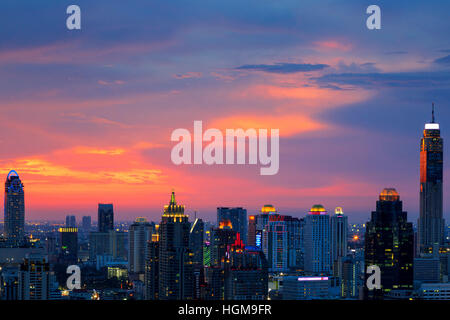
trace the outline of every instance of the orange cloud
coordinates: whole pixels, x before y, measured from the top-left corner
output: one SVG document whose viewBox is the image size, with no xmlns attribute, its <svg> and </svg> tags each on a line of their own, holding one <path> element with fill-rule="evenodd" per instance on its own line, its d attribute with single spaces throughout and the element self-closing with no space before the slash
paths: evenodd
<svg viewBox="0 0 450 320">
<path fill-rule="evenodd" d="M 321 51 L 336 51 L 336 50 L 345 52 L 351 50 L 353 46 L 351 44 L 342 42 L 343 41 L 331 40 L 326 40 L 324 41 L 317 41 L 313 43 L 314 46 L 316 50 Z"/>
<path fill-rule="evenodd" d="M 327 125 L 318 122 L 306 116 L 292 114 L 294 115 L 276 115 L 266 116 L 244 115 L 236 115 L 216 120 L 211 123 L 211 127 L 220 129 L 225 133 L 225 129 L 240 128 L 245 130 L 251 128 L 260 129 L 279 129 L 280 136 L 290 136 L 301 133 L 323 129 L 327 127 Z"/>
</svg>

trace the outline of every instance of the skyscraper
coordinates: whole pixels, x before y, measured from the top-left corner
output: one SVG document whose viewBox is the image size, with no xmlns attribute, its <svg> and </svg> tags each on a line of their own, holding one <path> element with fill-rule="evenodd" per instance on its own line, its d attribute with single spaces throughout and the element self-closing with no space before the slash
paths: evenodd
<svg viewBox="0 0 450 320">
<path fill-rule="evenodd" d="M 145 263 L 147 242 L 152 240 L 152 235 L 154 231 L 154 226 L 150 223 L 144 218 L 137 218 L 134 223 L 130 226 L 128 239 L 129 243 L 128 259 L 129 271 L 130 273 L 143 274 L 145 271 Z"/>
<path fill-rule="evenodd" d="M 426 253 L 430 252 L 434 244 L 443 244 L 444 238 L 444 229 L 445 223 L 443 217 L 443 140 L 440 136 L 440 127 L 438 123 L 435 123 L 434 112 L 434 103 L 433 106 L 431 123 L 426 124 L 421 141 L 420 150 L 420 216 L 418 222 L 418 253 Z"/>
<path fill-rule="evenodd" d="M 159 300 L 159 239 L 159 234 L 152 234 L 152 240 L 147 243 L 147 251 L 145 267 L 144 283 L 145 287 L 145 300 Z"/>
<path fill-rule="evenodd" d="M 82 226 L 81 226 L 84 233 L 89 233 L 91 230 L 91 216 L 83 216 L 82 219 Z"/>
<path fill-rule="evenodd" d="M 107 232 L 114 229 L 114 219 L 113 204 L 98 204 L 98 232 Z"/>
<path fill-rule="evenodd" d="M 75 228 L 77 227 L 76 222 L 76 217 L 73 215 L 67 215 L 66 218 L 66 228 Z"/>
<path fill-rule="evenodd" d="M 331 260 L 333 271 L 334 276 L 338 276 L 340 273 L 340 259 L 347 255 L 347 247 L 348 225 L 348 217 L 344 215 L 343 211 L 341 207 L 337 207 L 335 210 L 335 215 L 331 216 L 330 221 L 330 227 L 331 239 L 330 243 L 331 249 Z"/>
<path fill-rule="evenodd" d="M 76 264 L 78 259 L 78 228 L 67 227 L 65 228 L 59 228 L 61 249 L 61 259 L 63 259 L 64 263 L 72 264 Z"/>
<path fill-rule="evenodd" d="M 170 203 L 164 207 L 164 211 L 159 229 L 160 236 L 159 241 L 159 299 L 164 300 L 189 300 L 193 298 L 194 282 L 193 263 L 192 265 L 193 254 L 189 249 L 189 240 L 190 224 L 188 220 L 188 216 L 184 214 L 184 205 L 177 205 L 174 192 L 172 192 Z"/>
<path fill-rule="evenodd" d="M 256 222 L 257 224 L 256 218 L 254 215 L 250 215 L 252 216 L 249 216 L 248 227 L 247 244 L 250 246 L 256 246 L 256 226 L 257 228 Z"/>
<path fill-rule="evenodd" d="M 288 263 L 289 245 L 288 223 L 286 217 L 278 214 L 270 215 L 266 229 L 263 234 L 263 252 L 267 258 L 269 271 L 272 272 L 287 272 L 289 268 Z"/>
<path fill-rule="evenodd" d="M 50 270 L 50 266 L 45 257 L 39 254 L 29 254 L 24 260 L 24 261 L 20 266 L 18 278 L 18 300 L 50 300 L 51 286 L 55 279 L 54 273 Z"/>
<path fill-rule="evenodd" d="M 407 212 L 402 211 L 402 202 L 399 195 L 395 189 L 391 188 L 386 188 L 380 194 L 379 199 L 376 204 L 376 211 L 372 212 L 370 221 L 366 223 L 365 246 L 365 267 L 375 265 L 380 268 L 381 276 L 381 290 L 376 289 L 366 292 L 366 296 L 375 298 L 380 297 L 394 289 L 401 290 L 412 290 L 413 286 L 413 275 L 414 237 L 412 223 L 407 222 Z M 366 280 L 368 276 L 366 273 Z"/>
<path fill-rule="evenodd" d="M 24 243 L 24 229 L 25 217 L 24 194 L 23 185 L 16 171 L 12 170 L 8 173 L 5 184 L 4 209 L 4 228 L 6 241 L 10 246 L 17 247 Z"/>
<path fill-rule="evenodd" d="M 192 225 L 190 230 L 189 241 L 190 242 L 189 246 L 193 253 L 193 262 L 195 267 L 200 268 L 203 266 L 203 254 L 204 232 L 204 223 L 202 219 L 197 218 Z"/>
<path fill-rule="evenodd" d="M 244 242 L 247 242 L 247 210 L 243 208 L 239 207 L 230 208 L 226 207 L 217 207 L 217 225 L 219 225 L 222 220 L 227 220 L 231 221 L 232 227 L 234 231 L 239 232 Z"/>
<path fill-rule="evenodd" d="M 329 216 L 322 205 L 314 205 L 305 219 L 304 243 L 305 247 L 305 271 L 315 274 L 329 274 L 331 269 L 330 266 L 331 262 L 330 241 L 330 227 Z"/>
</svg>

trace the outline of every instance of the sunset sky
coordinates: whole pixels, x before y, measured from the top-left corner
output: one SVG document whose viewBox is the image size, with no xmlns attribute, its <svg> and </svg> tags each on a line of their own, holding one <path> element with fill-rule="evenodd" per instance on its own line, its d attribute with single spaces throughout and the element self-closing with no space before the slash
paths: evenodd
<svg viewBox="0 0 450 320">
<path fill-rule="evenodd" d="M 0 177 L 15 169 L 25 185 L 26 219 L 62 220 L 68 214 L 97 216 L 97 202 L 114 202 L 116 220 L 131 220 L 140 215 L 158 221 L 173 188 L 189 214 L 198 211 L 198 216 L 214 221 L 216 206 L 241 206 L 256 214 L 264 204 L 271 203 L 282 213 L 303 216 L 313 204 L 322 203 L 331 213 L 337 205 L 356 222 L 366 221 L 374 208 L 379 192 L 385 187 L 396 187 L 412 222 L 416 222 L 419 202 L 419 143 L 424 124 L 431 119 L 431 101 L 436 103 L 436 115 L 444 141 L 444 213 L 449 221 L 450 173 L 447 143 L 450 143 L 450 1 L 397 1 L 199 0 L 59 1 L 2 0 L 0 15 Z M 261 176 L 256 165 L 177 166 L 171 163 L 170 152 L 175 143 L 169 140 L 173 129 L 185 128 L 193 132 L 193 120 L 202 120 L 204 128 L 275 128 L 280 130 L 280 169 L 276 176 Z M 66 7 L 71 4 L 80 5 L 82 15 L 82 30 L 69 31 L 66 27 Z M 382 30 L 366 29 L 366 7 L 375 3 L 381 7 Z"/>
</svg>

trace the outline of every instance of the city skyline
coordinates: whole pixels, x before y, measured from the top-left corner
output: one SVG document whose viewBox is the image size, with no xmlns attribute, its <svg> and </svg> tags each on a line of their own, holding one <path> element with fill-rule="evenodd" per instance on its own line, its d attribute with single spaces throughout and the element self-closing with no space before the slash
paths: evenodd
<svg viewBox="0 0 450 320">
<path fill-rule="evenodd" d="M 96 216 L 97 203 L 113 203 L 117 219 L 131 221 L 139 215 L 157 221 L 168 191 L 175 188 L 191 213 L 213 221 L 217 207 L 244 207 L 249 214 L 258 213 L 263 204 L 273 204 L 283 215 L 304 216 L 312 205 L 320 203 L 330 212 L 341 206 L 351 222 L 367 222 L 376 195 L 384 188 L 393 187 L 400 193 L 410 220 L 415 222 L 419 216 L 419 142 L 424 124 L 431 120 L 431 102 L 436 103 L 436 120 L 441 126 L 441 137 L 449 142 L 450 41 L 446 32 L 450 26 L 446 14 L 450 9 L 449 2 L 436 1 L 424 7 L 417 1 L 409 1 L 407 5 L 385 1 L 379 3 L 385 13 L 382 30 L 372 31 L 365 28 L 365 5 L 325 1 L 321 3 L 287 1 L 281 6 L 269 3 L 229 1 L 225 4 L 175 1 L 158 5 L 132 0 L 126 9 L 102 0 L 92 3 L 82 0 L 83 28 L 78 32 L 65 30 L 65 4 L 47 5 L 39 3 L 5 1 L 0 48 L 0 124 L 4 130 L 0 142 L 0 176 L 5 176 L 12 169 L 16 169 L 24 183 L 26 220 L 62 220 L 67 214 Z M 260 127 L 280 129 L 280 169 L 278 175 L 261 177 L 254 166 L 175 166 L 170 161 L 170 132 L 177 128 L 192 128 L 193 120 L 202 120 L 206 128 Z M 449 222 L 450 189 L 444 187 L 444 216 Z M 449 163 L 444 160 L 443 181 L 450 179 Z"/>
</svg>

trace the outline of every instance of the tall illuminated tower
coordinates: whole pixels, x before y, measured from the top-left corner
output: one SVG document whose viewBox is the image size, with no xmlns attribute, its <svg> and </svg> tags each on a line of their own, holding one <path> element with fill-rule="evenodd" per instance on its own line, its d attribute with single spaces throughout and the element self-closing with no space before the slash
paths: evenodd
<svg viewBox="0 0 450 320">
<path fill-rule="evenodd" d="M 16 171 L 12 170 L 8 173 L 5 184 L 4 211 L 4 223 L 5 237 L 9 246 L 18 247 L 24 242 L 24 226 L 25 218 L 24 195 L 23 185 Z"/>
<path fill-rule="evenodd" d="M 418 222 L 418 249 L 419 253 L 425 253 L 430 251 L 434 244 L 442 244 L 444 239 L 443 199 L 443 140 L 440 136 L 440 128 L 438 123 L 435 123 L 434 110 L 434 103 L 432 109 L 432 118 L 431 123 L 426 123 L 420 146 L 420 216 Z"/>
<path fill-rule="evenodd" d="M 376 211 L 371 212 L 371 220 L 367 222 L 366 226 L 365 241 L 365 266 L 375 265 L 379 267 L 381 272 L 381 290 L 376 289 L 371 291 L 366 290 L 366 298 L 380 298 L 392 290 L 413 290 L 413 276 L 414 236 L 412 224 L 407 221 L 407 212 L 403 211 L 402 202 L 398 193 L 394 188 L 386 188 L 379 194 L 379 199 L 376 203 Z M 366 274 L 366 281 L 370 275 Z"/>
<path fill-rule="evenodd" d="M 189 247 L 190 224 L 188 220 L 188 216 L 184 214 L 184 205 L 177 205 L 174 192 L 172 192 L 170 203 L 164 207 L 164 211 L 160 225 L 159 230 L 159 299 L 164 300 L 182 300 L 193 299 L 194 289 L 193 254 Z"/>
<path fill-rule="evenodd" d="M 313 206 L 305 219 L 304 243 L 305 247 L 305 271 L 318 274 L 329 274 L 331 270 L 330 234 L 330 219 L 325 208 L 319 204 Z"/>
<path fill-rule="evenodd" d="M 330 234 L 331 238 L 330 242 L 331 252 L 331 260 L 333 272 L 335 276 L 338 276 L 340 272 L 341 267 L 340 259 L 347 255 L 347 247 L 348 225 L 348 217 L 344 215 L 344 213 L 341 207 L 337 207 L 335 210 L 335 215 L 330 217 Z"/>
</svg>

